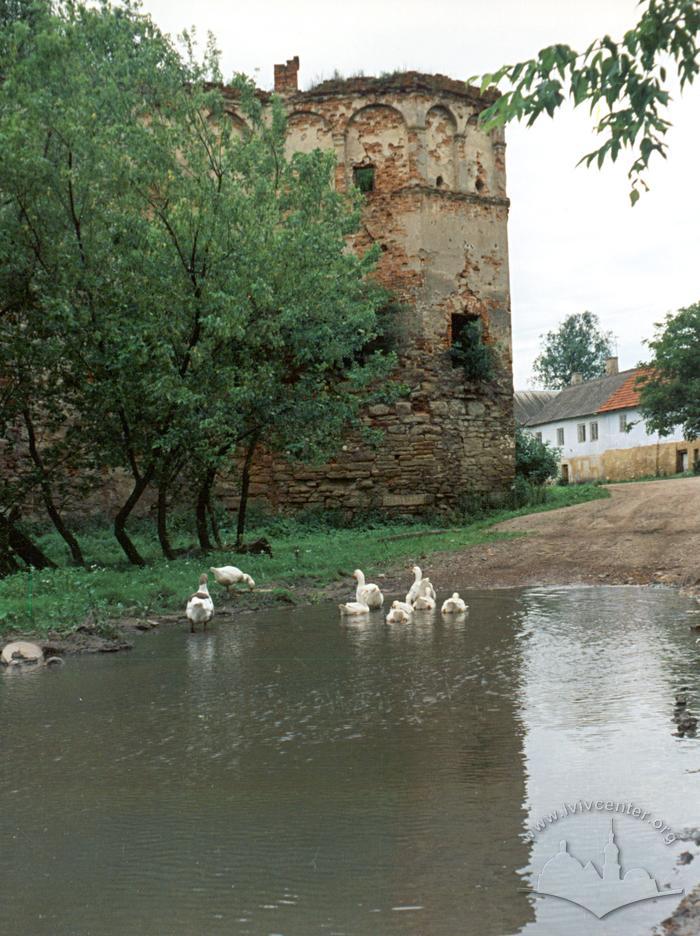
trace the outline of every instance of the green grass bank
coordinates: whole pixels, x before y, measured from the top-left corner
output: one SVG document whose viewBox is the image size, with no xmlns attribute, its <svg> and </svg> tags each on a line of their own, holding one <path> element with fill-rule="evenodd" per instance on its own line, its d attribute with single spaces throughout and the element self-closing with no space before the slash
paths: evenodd
<svg viewBox="0 0 700 936">
<path fill-rule="evenodd" d="M 148 563 L 144 569 L 128 565 L 109 528 L 97 527 L 80 530 L 80 540 L 89 568 L 69 567 L 64 542 L 52 531 L 37 534 L 37 542 L 60 567 L 44 571 L 25 570 L 0 580 L 0 635 L 12 632 L 40 637 L 52 632 L 65 636 L 86 620 L 87 615 L 106 629 L 123 617 L 150 617 L 183 609 L 189 595 L 195 590 L 200 573 L 212 565 L 237 564 L 256 580 L 256 592 L 241 595 L 240 602 L 244 607 L 257 607 L 280 601 L 308 603 L 323 596 L 323 589 L 343 579 L 350 583 L 352 570 L 360 565 L 367 574 L 382 572 L 415 557 L 448 552 L 518 535 L 498 533 L 491 528 L 498 522 L 526 514 L 568 506 L 610 495 L 598 485 L 579 485 L 544 489 L 544 502 L 509 510 L 474 510 L 471 516 L 449 522 L 386 523 L 367 519 L 364 524 L 342 529 L 333 525 L 333 516 L 318 514 L 300 518 L 260 518 L 248 534 L 249 541 L 264 535 L 272 545 L 274 557 L 237 555 L 231 548 L 202 556 L 192 545 L 192 532 L 183 525 L 173 530 L 173 546 L 183 554 L 175 561 L 164 560 L 150 524 L 134 525 L 134 539 Z M 215 603 L 224 590 L 210 582 Z M 233 538 L 233 532 L 223 527 L 225 542 Z"/>
</svg>

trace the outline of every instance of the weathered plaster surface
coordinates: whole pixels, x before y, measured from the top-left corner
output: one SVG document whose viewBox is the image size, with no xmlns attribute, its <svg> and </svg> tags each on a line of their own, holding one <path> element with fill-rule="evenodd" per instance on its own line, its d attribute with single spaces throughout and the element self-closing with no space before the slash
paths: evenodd
<svg viewBox="0 0 700 936">
<path fill-rule="evenodd" d="M 333 149 L 337 163 L 336 183 L 341 190 L 351 184 L 355 167 L 374 166 L 376 188 L 366 196 L 361 229 L 352 242 L 358 251 L 377 241 L 382 249 L 377 276 L 407 308 L 401 327 L 400 379 L 411 386 L 410 397 L 391 406 L 372 406 L 362 421 L 385 432 L 378 450 L 368 448 L 352 432 L 334 461 L 322 467 L 293 466 L 272 452 L 258 458 L 250 493 L 280 507 L 377 508 L 401 512 L 453 505 L 462 493 L 500 491 L 512 483 L 514 454 L 512 399 L 510 308 L 504 144 L 501 132 L 486 134 L 477 127 L 477 115 L 490 101 L 462 83 L 444 77 L 404 73 L 384 78 L 327 82 L 308 92 L 296 91 L 297 59 L 276 67 L 277 90 L 285 95 L 288 114 L 288 152 L 309 151 L 316 147 Z M 498 378 L 487 386 L 468 383 L 449 357 L 452 314 L 480 315 L 489 341 L 498 349 Z M 237 492 L 225 484 L 219 493 L 234 507 Z"/>
</svg>

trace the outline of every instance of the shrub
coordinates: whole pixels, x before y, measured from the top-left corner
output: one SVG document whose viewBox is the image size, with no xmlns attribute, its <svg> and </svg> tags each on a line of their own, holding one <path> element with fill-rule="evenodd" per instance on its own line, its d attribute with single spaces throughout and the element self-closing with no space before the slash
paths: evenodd
<svg viewBox="0 0 700 936">
<path fill-rule="evenodd" d="M 465 323 L 450 350 L 451 359 L 461 366 L 468 380 L 487 382 L 493 380 L 496 374 L 496 352 L 493 346 L 484 341 L 483 332 L 483 324 L 480 318 Z"/>
<path fill-rule="evenodd" d="M 516 444 L 515 471 L 516 476 L 534 484 L 543 484 L 557 476 L 559 469 L 559 450 L 536 439 L 534 435 L 516 426 L 515 440 Z"/>
</svg>

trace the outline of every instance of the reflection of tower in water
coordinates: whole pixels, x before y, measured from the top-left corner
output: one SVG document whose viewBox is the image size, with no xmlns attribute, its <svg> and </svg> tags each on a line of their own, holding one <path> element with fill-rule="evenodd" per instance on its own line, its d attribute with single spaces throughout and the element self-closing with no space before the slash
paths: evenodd
<svg viewBox="0 0 700 936">
<path fill-rule="evenodd" d="M 410 724 L 396 728 L 405 737 L 401 747 L 414 753 L 404 781 L 405 795 L 411 799 L 405 810 L 414 818 L 404 831 L 392 860 L 395 871 L 394 889 L 406 904 L 422 902 L 421 933 L 451 934 L 471 931 L 464 921 L 478 921 L 478 932 L 485 934 L 516 933 L 534 914 L 516 871 L 528 862 L 528 846 L 522 841 L 525 789 L 521 727 L 517 714 L 521 662 L 519 646 L 513 639 L 519 604 L 515 595 L 490 593 L 488 614 L 481 611 L 478 599 L 470 599 L 471 611 L 468 623 L 450 625 L 448 640 L 441 623 L 436 624 L 432 643 L 420 641 L 421 666 L 412 673 L 414 685 L 421 685 L 421 696 L 449 694 L 431 709 L 422 711 L 423 724 L 416 729 Z"/>
</svg>

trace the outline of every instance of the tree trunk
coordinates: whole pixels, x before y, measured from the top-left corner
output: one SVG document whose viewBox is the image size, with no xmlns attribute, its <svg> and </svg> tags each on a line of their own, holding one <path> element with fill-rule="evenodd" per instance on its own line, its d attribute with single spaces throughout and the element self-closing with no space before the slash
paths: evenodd
<svg viewBox="0 0 700 936">
<path fill-rule="evenodd" d="M 217 468 L 209 468 L 205 475 L 199 490 L 196 508 L 196 525 L 198 538 L 200 546 L 203 552 L 209 552 L 213 548 L 209 535 L 207 516 L 207 509 L 209 502 L 210 494 L 217 472 Z"/>
<path fill-rule="evenodd" d="M 207 501 L 207 509 L 214 539 L 218 549 L 224 549 L 219 526 L 214 509 L 213 509 L 210 496 Z"/>
<path fill-rule="evenodd" d="M 0 541 L 3 545 L 3 551 L 8 548 L 26 563 L 38 569 L 51 568 L 57 567 L 40 549 L 7 518 L 0 516 Z M 3 565 L 7 564 L 3 559 Z"/>
<path fill-rule="evenodd" d="M 241 492 L 238 511 L 236 549 L 240 549 L 243 544 L 243 539 L 245 531 L 248 496 L 250 480 L 250 470 L 255 449 L 260 435 L 256 432 L 251 436 L 246 453 L 243 465 L 241 479 Z"/>
<path fill-rule="evenodd" d="M 65 524 L 54 501 L 42 459 L 37 446 L 33 423 L 29 410 L 25 408 L 23 415 L 28 437 L 28 444 L 30 455 L 39 473 L 39 485 L 47 512 L 55 528 L 67 544 L 74 564 L 84 567 L 85 563 L 78 541 Z"/>
<path fill-rule="evenodd" d="M 126 523 L 131 513 L 147 488 L 155 472 L 155 468 L 152 464 L 146 471 L 135 483 L 131 493 L 116 515 L 114 521 L 114 534 L 130 563 L 142 567 L 147 564 L 126 532 Z"/>
<path fill-rule="evenodd" d="M 169 560 L 175 559 L 176 557 L 169 539 L 167 525 L 167 511 L 168 507 L 167 500 L 168 481 L 164 477 L 161 481 L 158 488 L 157 511 L 157 529 L 160 545 L 164 556 Z"/>
</svg>

